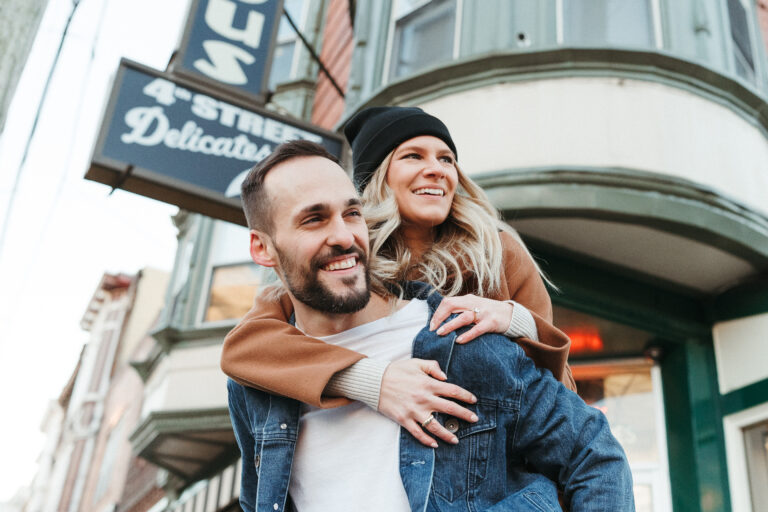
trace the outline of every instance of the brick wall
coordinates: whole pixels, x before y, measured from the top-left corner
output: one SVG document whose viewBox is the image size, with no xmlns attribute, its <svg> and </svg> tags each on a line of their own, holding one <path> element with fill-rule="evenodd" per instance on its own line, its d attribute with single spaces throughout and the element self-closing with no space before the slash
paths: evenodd
<svg viewBox="0 0 768 512">
<path fill-rule="evenodd" d="M 331 0 L 327 12 L 320 58 L 342 90 L 346 91 L 350 70 L 353 48 L 353 31 L 349 11 L 349 0 Z M 319 73 L 312 115 L 312 123 L 331 130 L 341 118 L 344 110 L 344 100 L 338 93 L 323 72 Z"/>
</svg>

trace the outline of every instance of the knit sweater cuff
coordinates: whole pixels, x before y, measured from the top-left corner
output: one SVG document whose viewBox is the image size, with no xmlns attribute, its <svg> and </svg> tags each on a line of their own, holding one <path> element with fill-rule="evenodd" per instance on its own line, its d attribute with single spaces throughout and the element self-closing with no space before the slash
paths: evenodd
<svg viewBox="0 0 768 512">
<path fill-rule="evenodd" d="M 329 381 L 325 389 L 326 394 L 345 397 L 362 402 L 377 411 L 383 375 L 390 362 L 368 358 L 363 358 L 348 368 L 334 374 Z"/>
<path fill-rule="evenodd" d="M 535 321 L 529 310 L 522 305 L 512 300 L 506 301 L 513 305 L 512 319 L 507 330 L 504 334 L 510 338 L 525 337 L 537 342 L 539 341 L 538 333 Z"/>
</svg>

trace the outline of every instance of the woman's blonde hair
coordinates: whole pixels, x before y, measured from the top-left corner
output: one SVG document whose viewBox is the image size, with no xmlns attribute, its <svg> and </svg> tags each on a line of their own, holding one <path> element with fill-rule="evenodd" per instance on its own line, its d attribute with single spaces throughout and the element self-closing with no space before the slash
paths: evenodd
<svg viewBox="0 0 768 512">
<path fill-rule="evenodd" d="M 452 296 L 466 291 L 481 296 L 491 296 L 499 292 L 503 253 L 499 230 L 507 232 L 515 238 L 527 252 L 525 245 L 515 230 L 503 221 L 483 190 L 464 174 L 457 164 L 458 185 L 448 217 L 443 223 L 435 227 L 435 236 L 427 251 L 420 256 L 418 262 L 412 262 L 412 254 L 403 237 L 400 228 L 402 221 L 394 193 L 387 183 L 386 176 L 394 151 L 389 153 L 375 171 L 363 192 L 364 215 L 368 224 L 371 248 L 370 270 L 375 281 L 384 282 L 397 287 L 397 283 L 415 277 L 429 284 L 443 295 Z"/>
</svg>

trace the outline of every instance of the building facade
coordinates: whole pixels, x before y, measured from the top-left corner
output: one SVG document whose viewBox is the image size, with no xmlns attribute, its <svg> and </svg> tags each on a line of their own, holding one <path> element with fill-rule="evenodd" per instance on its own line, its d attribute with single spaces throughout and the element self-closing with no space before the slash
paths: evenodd
<svg viewBox="0 0 768 512">
<path fill-rule="evenodd" d="M 143 396 L 142 380 L 128 363 L 150 339 L 146 335 L 163 304 L 167 273 L 145 268 L 138 275 L 105 274 L 96 289 L 81 322 L 82 328 L 89 333 L 89 341 L 84 347 L 78 364 L 57 401 L 51 405 L 42 425 L 47 440 L 40 457 L 38 473 L 31 487 L 31 496 L 24 509 L 28 512 L 64 512 L 113 510 L 122 496 L 128 467 L 132 454 L 128 438 L 137 421 Z"/>
<path fill-rule="evenodd" d="M 6 114 L 32 45 L 38 27 L 47 4 L 49 0 L 6 0 L 0 13 L 0 133 L 4 130 Z"/>
<path fill-rule="evenodd" d="M 522 234 L 559 290 L 552 293 L 556 323 L 574 340 L 571 360 L 582 397 L 605 412 L 628 454 L 635 478 L 638 509 L 659 511 L 764 510 L 768 505 L 762 490 L 766 475 L 768 366 L 753 355 L 764 352 L 768 338 L 766 280 L 768 237 L 768 146 L 766 56 L 759 20 L 765 16 L 765 3 L 737 0 L 709 1 L 491 1 L 449 0 L 426 2 L 392 1 L 357 4 L 355 61 L 350 82 L 346 116 L 367 105 L 417 105 L 447 122 L 459 150 L 461 167 L 482 185 L 504 217 Z"/>
<path fill-rule="evenodd" d="M 571 363 L 583 399 L 604 411 L 632 464 L 638 510 L 659 512 L 756 511 L 768 509 L 764 483 L 768 477 L 768 367 L 763 356 L 768 340 L 768 67 L 761 24 L 766 25 L 766 3 L 752 0 L 396 0 L 361 2 L 338 0 L 286 0 L 286 8 L 333 78 L 326 76 L 290 27 L 281 26 L 274 57 L 269 108 L 336 130 L 359 109 L 373 105 L 419 106 L 446 122 L 457 145 L 462 169 L 481 185 L 509 223 L 519 230 L 557 289 L 552 290 L 556 322 L 573 340 Z M 256 289 L 275 278 L 250 262 L 246 229 L 183 211 L 176 218 L 179 246 L 162 316 L 145 351 L 133 364 L 143 379 L 143 399 L 137 427 L 130 433 L 134 454 L 162 469 L 160 481 L 150 467 L 128 473 L 144 476 L 144 504 L 121 502 L 125 510 L 235 510 L 239 483 L 237 451 L 228 417 L 225 378 L 218 366 L 222 339 L 249 307 Z"/>
</svg>

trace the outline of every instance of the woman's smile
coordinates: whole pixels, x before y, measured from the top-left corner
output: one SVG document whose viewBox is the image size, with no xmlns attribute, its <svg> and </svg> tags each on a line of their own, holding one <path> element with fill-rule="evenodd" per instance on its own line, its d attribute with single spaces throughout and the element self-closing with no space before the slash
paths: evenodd
<svg viewBox="0 0 768 512">
<path fill-rule="evenodd" d="M 387 183 L 392 191 L 398 204 L 398 209 L 404 223 L 422 229 L 431 229 L 445 221 L 450 211 L 458 181 L 458 174 L 453 153 L 444 141 L 434 136 L 419 136 L 406 141 L 395 149 L 387 172 Z"/>
</svg>

